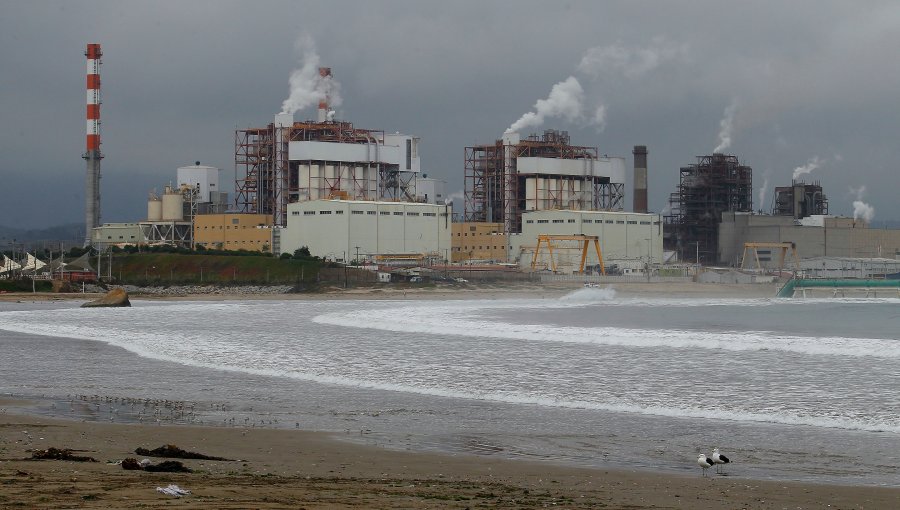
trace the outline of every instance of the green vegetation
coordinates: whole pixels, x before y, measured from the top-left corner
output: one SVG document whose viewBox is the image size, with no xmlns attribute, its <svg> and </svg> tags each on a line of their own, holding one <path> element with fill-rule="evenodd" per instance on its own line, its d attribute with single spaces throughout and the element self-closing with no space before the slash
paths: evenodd
<svg viewBox="0 0 900 510">
<path fill-rule="evenodd" d="M 170 253 L 113 253 L 111 275 L 116 283 L 139 285 L 226 284 L 293 284 L 316 281 L 322 262 L 314 258 L 278 258 L 255 252 L 231 252 L 227 255 L 207 252 Z M 108 257 L 103 257 L 101 270 L 104 275 L 109 274 Z"/>
<path fill-rule="evenodd" d="M 33 288 L 32 285 L 32 280 L 28 278 L 20 278 L 22 279 L 6 280 L 0 280 L 0 291 L 9 292 L 31 292 Z M 49 281 L 38 280 L 34 282 L 34 290 L 37 292 L 52 292 L 52 283 Z"/>
</svg>

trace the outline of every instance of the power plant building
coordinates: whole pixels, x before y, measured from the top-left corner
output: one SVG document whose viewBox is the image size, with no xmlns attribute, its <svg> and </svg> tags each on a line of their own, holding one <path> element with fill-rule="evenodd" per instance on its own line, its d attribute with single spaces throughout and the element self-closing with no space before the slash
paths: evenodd
<svg viewBox="0 0 900 510">
<path fill-rule="evenodd" d="M 697 263 L 714 264 L 720 261 L 718 234 L 723 212 L 752 212 L 752 169 L 739 163 L 737 156 L 716 153 L 699 157 L 697 163 L 681 168 L 678 189 L 669 198 L 670 214 L 665 216 L 666 230 L 666 248 L 675 251 L 681 260 L 692 260 Z"/>
<path fill-rule="evenodd" d="M 279 253 L 292 253 L 301 247 L 307 247 L 311 255 L 337 261 L 348 261 L 358 258 L 386 255 L 403 255 L 407 254 L 426 255 L 438 260 L 443 259 L 451 246 L 451 208 L 447 205 L 439 205 L 422 203 L 350 200 L 313 200 L 287 204 L 289 217 L 286 228 L 280 228 Z"/>
<path fill-rule="evenodd" d="M 450 260 L 454 263 L 469 263 L 508 262 L 508 237 L 504 232 L 502 223 L 467 222 L 454 222 L 452 226 L 451 253 Z"/>
<path fill-rule="evenodd" d="M 541 136 L 533 135 L 522 140 L 517 133 L 507 133 L 493 144 L 465 147 L 465 190 L 464 221 L 469 222 L 503 223 L 505 233 L 522 232 L 522 215 L 527 211 L 539 211 L 559 209 L 593 211 L 622 209 L 624 200 L 625 158 L 600 157 L 596 147 L 572 146 L 567 131 L 546 130 Z"/>
<path fill-rule="evenodd" d="M 788 215 L 759 215 L 747 213 L 723 213 L 718 236 L 718 259 L 729 265 L 740 266 L 745 243 L 792 243 L 800 259 L 823 257 L 866 258 L 900 258 L 900 230 L 872 229 L 862 220 L 844 217 L 814 216 L 798 219 Z M 777 261 L 775 256 L 768 252 L 760 252 L 760 265 L 765 269 L 776 269 Z"/>
<path fill-rule="evenodd" d="M 328 116 L 320 116 L 320 121 L 294 122 L 292 114 L 279 114 L 268 127 L 237 130 L 235 134 L 236 206 L 239 211 L 272 215 L 276 226 L 285 226 L 288 221 L 287 205 L 292 203 L 323 199 L 416 201 L 415 178 L 420 171 L 419 138 L 398 133 L 388 134 L 382 131 L 355 128 L 351 123 L 327 120 Z"/>
</svg>

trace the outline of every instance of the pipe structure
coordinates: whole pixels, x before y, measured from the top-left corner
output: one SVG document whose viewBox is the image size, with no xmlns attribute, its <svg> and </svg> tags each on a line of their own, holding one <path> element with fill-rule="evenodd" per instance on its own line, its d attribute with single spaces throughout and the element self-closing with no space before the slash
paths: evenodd
<svg viewBox="0 0 900 510">
<path fill-rule="evenodd" d="M 647 146 L 634 146 L 633 153 L 634 157 L 633 210 L 636 213 L 648 213 L 648 197 Z"/>
<path fill-rule="evenodd" d="M 85 205 L 85 233 L 84 246 L 90 246 L 92 229 L 100 225 L 100 194 L 99 190 L 100 172 L 100 162 L 103 157 L 100 151 L 100 103 L 100 69 L 102 52 L 99 44 L 88 44 L 85 54 L 87 58 L 87 95 L 86 118 L 86 150 L 82 157 L 86 160 Z"/>
</svg>

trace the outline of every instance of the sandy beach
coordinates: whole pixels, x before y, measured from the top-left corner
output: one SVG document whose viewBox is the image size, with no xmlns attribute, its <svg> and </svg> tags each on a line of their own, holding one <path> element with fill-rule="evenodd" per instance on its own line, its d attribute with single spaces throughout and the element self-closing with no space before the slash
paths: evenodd
<svg viewBox="0 0 900 510">
<path fill-rule="evenodd" d="M 690 475 L 630 469 L 626 458 L 608 468 L 575 468 L 552 463 L 501 458 L 490 453 L 427 453 L 361 444 L 349 435 L 361 432 L 328 433 L 294 429 L 184 426 L 94 422 L 38 416 L 29 410 L 30 402 L 13 397 L 0 397 L 0 508 L 444 508 L 665 508 L 782 509 L 786 508 L 885 509 L 900 508 L 900 487 L 845 486 L 749 479 L 732 469 L 729 476 L 702 476 L 698 466 Z M 235 300 L 240 299 L 489 299 L 497 297 L 558 297 L 582 286 L 502 286 L 474 285 L 459 288 L 357 289 L 310 295 L 241 295 L 135 296 L 131 299 Z M 771 286 L 643 283 L 611 285 L 619 296 L 771 297 Z M 133 451 L 138 447 L 151 449 L 169 444 L 207 455 L 236 459 L 231 461 L 183 460 L 193 473 L 158 473 L 125 470 L 117 463 L 129 457 L 144 459 Z M 30 460 L 33 452 L 53 447 L 71 449 L 77 455 L 93 457 L 97 462 Z M 69 299 L 91 299 L 97 295 L 4 294 L 0 301 L 29 303 Z M 192 492 L 179 498 L 157 492 L 172 483 Z M 692 458 L 684 462 L 694 468 Z M 154 464 L 167 459 L 153 458 Z"/>
<path fill-rule="evenodd" d="M 0 506 L 7 508 L 309 508 L 720 508 L 724 509 L 771 508 L 891 509 L 900 507 L 900 488 L 853 487 L 760 481 L 722 476 L 683 476 L 638 471 L 577 469 L 542 463 L 499 459 L 486 455 L 443 455 L 396 451 L 342 441 L 340 435 L 304 431 L 249 428 L 193 427 L 94 423 L 41 418 L 11 412 L 8 407 L 28 404 L 7 399 L 0 402 Z M 193 473 L 157 473 L 124 470 L 116 462 L 132 456 L 138 447 L 151 449 L 171 443 L 189 451 L 228 458 L 235 461 L 183 460 Z M 68 448 L 99 462 L 28 460 L 34 451 L 51 447 Z M 192 492 L 180 499 L 156 491 L 171 484 Z"/>
</svg>

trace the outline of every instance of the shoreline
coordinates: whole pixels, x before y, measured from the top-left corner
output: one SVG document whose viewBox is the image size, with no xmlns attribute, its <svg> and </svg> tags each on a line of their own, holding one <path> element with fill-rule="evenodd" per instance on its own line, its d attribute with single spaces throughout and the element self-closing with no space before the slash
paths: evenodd
<svg viewBox="0 0 900 510">
<path fill-rule="evenodd" d="M 700 476 L 699 467 L 693 476 L 623 469 L 595 469 L 562 466 L 548 462 L 503 459 L 489 454 L 448 454 L 394 450 L 342 440 L 339 433 L 298 430 L 83 422 L 35 416 L 22 412 L 28 401 L 2 396 L 0 406 L 0 481 L 4 486 L 0 506 L 75 506 L 93 508 L 150 505 L 215 508 L 255 507 L 260 508 L 422 508 L 426 507 L 461 508 L 484 506 L 522 508 L 557 506 L 568 508 L 674 508 L 707 506 L 713 508 L 782 508 L 804 506 L 840 508 L 896 508 L 900 503 L 900 487 L 831 485 L 746 479 L 735 476 Z M 181 460 L 195 473 L 152 473 L 122 470 L 120 466 L 106 463 L 134 456 L 135 447 L 154 448 L 171 443 L 187 450 L 241 461 Z M 70 448 L 97 459 L 97 463 L 25 460 L 33 449 Z M 156 492 L 154 488 L 172 483 L 192 491 L 192 495 L 177 499 Z"/>
<path fill-rule="evenodd" d="M 129 297 L 133 300 L 164 301 L 197 300 L 207 301 L 260 300 L 316 300 L 367 299 L 415 299 L 530 298 L 559 297 L 585 287 L 580 283 L 517 283 L 499 282 L 495 284 L 483 283 L 461 285 L 441 285 L 432 287 L 410 286 L 331 288 L 317 292 L 302 293 L 266 292 L 267 286 L 252 285 L 231 287 L 227 286 L 183 286 L 153 287 L 144 292 L 130 292 Z M 768 284 L 729 284 L 686 282 L 636 282 L 618 283 L 603 284 L 594 290 L 612 289 L 620 297 L 707 298 L 774 298 L 778 287 Z M 106 293 L 49 293 L 9 292 L 0 294 L 0 302 L 33 302 L 91 300 L 101 297 Z M 204 293 L 195 291 L 204 288 Z"/>
</svg>

